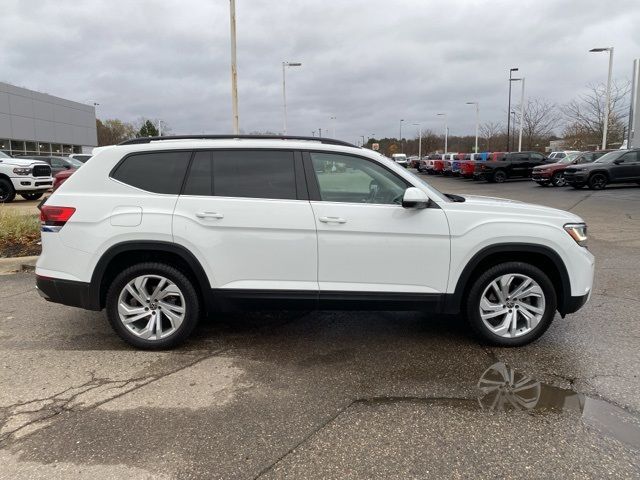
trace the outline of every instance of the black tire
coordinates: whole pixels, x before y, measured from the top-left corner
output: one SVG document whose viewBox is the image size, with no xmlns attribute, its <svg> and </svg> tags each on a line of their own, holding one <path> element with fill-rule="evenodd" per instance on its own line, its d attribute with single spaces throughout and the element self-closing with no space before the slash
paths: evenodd
<svg viewBox="0 0 640 480">
<path fill-rule="evenodd" d="M 509 347 L 523 346 L 536 340 L 548 329 L 552 322 L 557 308 L 557 296 L 553 284 L 546 274 L 538 268 L 528 263 L 520 262 L 506 262 L 493 266 L 474 280 L 469 291 L 467 304 L 465 310 L 467 320 L 474 333 L 483 340 L 493 345 Z M 518 337 L 510 338 L 502 337 L 492 332 L 484 323 L 480 315 L 480 302 L 483 292 L 491 282 L 501 276 L 509 273 L 524 274 L 539 283 L 545 298 L 545 310 L 540 321 L 536 327 L 528 333 Z"/>
<path fill-rule="evenodd" d="M 551 179 L 551 184 L 555 187 L 562 187 L 566 186 L 567 183 L 563 173 L 561 172 L 558 172 L 554 173 Z"/>
<path fill-rule="evenodd" d="M 505 171 L 501 170 L 495 170 L 491 176 L 492 179 L 492 183 L 504 183 L 507 179 L 507 175 Z"/>
<path fill-rule="evenodd" d="M 601 190 L 605 188 L 608 182 L 606 175 L 602 173 L 595 173 L 589 177 L 587 184 L 590 190 Z"/>
<path fill-rule="evenodd" d="M 8 203 L 12 202 L 15 198 L 16 193 L 11 182 L 8 179 L 0 178 L 0 203 Z"/>
<path fill-rule="evenodd" d="M 149 350 L 160 349 L 168 349 L 176 346 L 185 341 L 197 324 L 200 316 L 200 300 L 193 284 L 181 271 L 170 265 L 162 263 L 154 263 L 150 262 L 133 265 L 121 272 L 112 282 L 107 293 L 106 302 L 107 317 L 114 331 L 127 343 L 137 348 Z M 118 303 L 120 294 L 128 282 L 142 275 L 161 275 L 175 284 L 183 295 L 185 302 L 185 316 L 180 326 L 170 336 L 157 340 L 145 340 L 131 332 L 123 325 L 118 312 Z"/>
<path fill-rule="evenodd" d="M 25 200 L 29 200 L 31 201 L 40 199 L 43 195 L 43 193 L 29 193 L 25 194 L 20 194 Z"/>
</svg>

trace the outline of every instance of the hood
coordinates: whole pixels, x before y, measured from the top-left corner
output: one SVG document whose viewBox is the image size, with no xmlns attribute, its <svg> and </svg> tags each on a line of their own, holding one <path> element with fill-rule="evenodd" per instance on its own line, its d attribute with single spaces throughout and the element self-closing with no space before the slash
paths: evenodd
<svg viewBox="0 0 640 480">
<path fill-rule="evenodd" d="M 32 159 L 10 158 L 0 158 L 0 166 L 27 167 L 39 164 L 49 165 L 46 162 Z"/>
<path fill-rule="evenodd" d="M 561 167 L 570 166 L 570 164 L 564 164 L 557 162 L 553 162 L 555 163 L 547 163 L 542 165 L 536 166 L 532 169 L 537 170 L 545 169 L 551 167 Z"/>
<path fill-rule="evenodd" d="M 449 203 L 445 205 L 449 206 L 454 205 L 454 208 L 462 208 L 477 212 L 490 213 L 497 215 L 525 215 L 537 217 L 554 218 L 566 223 L 570 222 L 581 223 L 585 222 L 580 217 L 572 213 L 562 210 L 550 207 L 513 200 L 493 197 L 489 197 L 470 195 L 461 195 L 466 201 L 461 203 Z"/>
</svg>

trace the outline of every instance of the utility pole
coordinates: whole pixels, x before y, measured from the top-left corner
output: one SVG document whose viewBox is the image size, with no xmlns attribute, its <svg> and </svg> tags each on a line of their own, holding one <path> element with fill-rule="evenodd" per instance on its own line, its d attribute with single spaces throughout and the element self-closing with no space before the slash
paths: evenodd
<svg viewBox="0 0 640 480">
<path fill-rule="evenodd" d="M 238 102 L 237 79 L 237 69 L 236 46 L 236 21 L 235 0 L 230 0 L 230 24 L 231 46 L 231 71 L 232 93 L 233 126 L 233 133 L 237 136 L 239 133 L 239 123 Z"/>
<path fill-rule="evenodd" d="M 511 109 L 511 100 L 512 78 L 512 72 L 520 70 L 516 67 L 509 69 L 509 91 L 508 108 L 507 113 L 508 117 L 507 128 L 507 152 L 509 152 L 511 143 L 510 138 L 510 131 Z"/>
<path fill-rule="evenodd" d="M 519 135 L 518 148 L 518 152 L 522 152 L 522 139 L 523 133 L 524 113 L 524 109 L 525 87 L 525 77 L 522 77 L 521 82 L 521 89 L 520 112 L 520 117 L 521 115 L 520 122 Z"/>
</svg>

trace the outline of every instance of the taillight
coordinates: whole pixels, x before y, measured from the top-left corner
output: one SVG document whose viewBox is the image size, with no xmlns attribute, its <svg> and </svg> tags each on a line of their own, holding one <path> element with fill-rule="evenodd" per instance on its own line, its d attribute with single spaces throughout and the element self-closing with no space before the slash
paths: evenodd
<svg viewBox="0 0 640 480">
<path fill-rule="evenodd" d="M 71 217 L 75 213 L 76 209 L 72 207 L 49 206 L 45 204 L 42 207 L 40 212 L 41 232 L 58 232 L 66 223 Z"/>
</svg>

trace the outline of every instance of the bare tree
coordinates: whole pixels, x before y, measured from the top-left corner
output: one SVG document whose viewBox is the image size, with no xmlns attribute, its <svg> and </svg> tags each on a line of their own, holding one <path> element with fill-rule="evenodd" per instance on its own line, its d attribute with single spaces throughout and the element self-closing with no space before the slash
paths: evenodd
<svg viewBox="0 0 640 480">
<path fill-rule="evenodd" d="M 480 134 L 486 143 L 486 151 L 493 151 L 500 147 L 498 145 L 504 145 L 504 139 L 506 134 L 504 128 L 502 124 L 497 122 L 486 122 L 480 126 Z M 479 146 L 480 150 L 482 148 Z"/>
<path fill-rule="evenodd" d="M 586 148 L 596 146 L 601 143 L 604 126 L 606 95 L 606 84 L 589 84 L 587 93 L 580 95 L 562 107 L 562 111 L 567 121 L 564 133 L 566 138 L 570 139 L 576 147 Z M 612 81 L 609 109 L 608 141 L 612 143 L 621 143 L 629 106 L 630 83 L 626 81 L 622 82 Z"/>
<path fill-rule="evenodd" d="M 526 103 L 524 110 L 523 135 L 523 144 L 522 146 L 524 150 L 532 150 L 539 149 L 542 144 L 546 144 L 550 138 L 554 136 L 556 131 L 560 128 L 562 118 L 558 110 L 557 105 L 544 99 L 536 98 L 530 98 Z M 517 120 L 517 126 L 514 130 L 514 135 L 518 136 L 520 117 L 518 108 Z"/>
<path fill-rule="evenodd" d="M 100 146 L 117 144 L 127 139 L 135 138 L 136 134 L 136 129 L 132 124 L 116 119 L 108 119 L 103 121 L 96 119 L 97 134 L 99 147 Z"/>
</svg>

